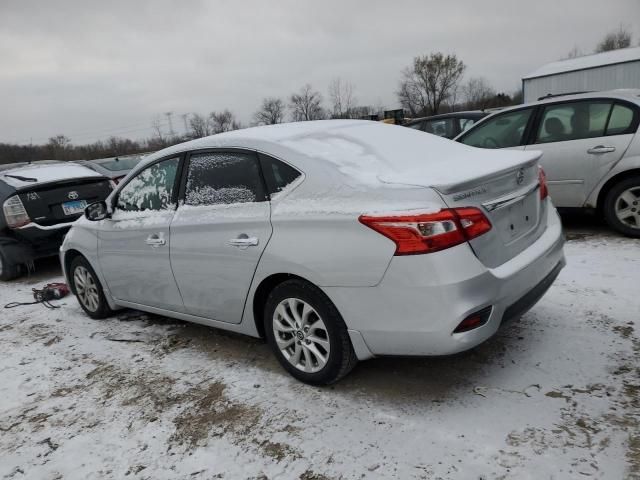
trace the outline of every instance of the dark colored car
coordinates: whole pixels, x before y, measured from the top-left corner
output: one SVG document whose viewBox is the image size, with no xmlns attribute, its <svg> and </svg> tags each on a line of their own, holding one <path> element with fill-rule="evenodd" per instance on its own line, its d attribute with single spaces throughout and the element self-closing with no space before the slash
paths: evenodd
<svg viewBox="0 0 640 480">
<path fill-rule="evenodd" d="M 83 160 L 77 162 L 111 179 L 117 183 L 125 177 L 131 169 L 132 169 L 143 159 L 146 154 L 141 154 L 139 155 L 131 155 L 98 159 L 90 160 Z"/>
<path fill-rule="evenodd" d="M 472 126 L 478 121 L 488 115 L 490 112 L 476 111 L 464 111 L 460 112 L 455 112 L 417 119 L 407 122 L 404 126 L 447 138 L 452 139 Z"/>
<path fill-rule="evenodd" d="M 49 161 L 0 165 L 0 203 L 2 207 L 0 218 L 0 280 L 9 280 L 18 276 L 30 267 L 35 259 L 57 254 L 64 236 L 73 222 L 83 215 L 84 209 L 88 204 L 105 199 L 111 193 L 113 183 L 106 177 L 83 166 L 73 163 Z"/>
</svg>

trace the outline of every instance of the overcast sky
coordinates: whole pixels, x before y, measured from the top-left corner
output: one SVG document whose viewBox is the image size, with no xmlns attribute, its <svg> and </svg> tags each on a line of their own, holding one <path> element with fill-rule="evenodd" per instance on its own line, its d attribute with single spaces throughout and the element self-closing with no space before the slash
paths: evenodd
<svg viewBox="0 0 640 480">
<path fill-rule="evenodd" d="M 182 113 L 229 109 L 246 125 L 264 96 L 286 97 L 307 82 L 326 96 L 329 81 L 336 76 L 353 83 L 358 103 L 397 108 L 395 93 L 401 71 L 415 56 L 435 51 L 457 54 L 467 65 L 466 78 L 483 75 L 496 89 L 510 93 L 519 87 L 521 77 L 545 63 L 564 57 L 575 45 L 587 54 L 607 32 L 623 24 L 633 29 L 633 44 L 640 42 L 640 0 L 481 0 L 434 1 L 418 0 L 365 0 L 143 1 L 56 1 L 0 0 L 0 142 L 44 143 L 50 135 L 65 134 L 77 145 L 114 135 L 135 138 L 150 136 L 153 117 L 171 110 L 175 129 L 183 131 Z"/>
</svg>

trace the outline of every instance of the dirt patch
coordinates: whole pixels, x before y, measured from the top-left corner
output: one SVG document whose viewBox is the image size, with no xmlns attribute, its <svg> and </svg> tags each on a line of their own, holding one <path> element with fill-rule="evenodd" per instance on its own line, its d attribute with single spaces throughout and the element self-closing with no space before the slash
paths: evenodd
<svg viewBox="0 0 640 480">
<path fill-rule="evenodd" d="M 268 456 L 279 462 L 285 458 L 290 457 L 288 458 L 294 459 L 301 458 L 300 453 L 291 447 L 285 444 L 281 443 L 276 443 L 268 441 L 264 441 L 260 446 L 262 451 Z"/>
<path fill-rule="evenodd" d="M 317 473 L 311 470 L 306 470 L 305 472 L 300 475 L 299 479 L 302 480 L 333 480 L 332 477 L 326 476 L 327 475 Z"/>
<path fill-rule="evenodd" d="M 224 395 L 225 385 L 220 382 L 214 382 L 205 387 L 195 387 L 185 393 L 182 397 L 182 401 L 190 404 L 184 406 L 184 411 L 176 416 L 174 423 L 176 430 L 169 440 L 173 443 L 192 447 L 200 444 L 210 436 L 222 436 L 229 433 L 246 436 L 256 424 L 261 416 L 260 410 L 231 401 Z"/>
</svg>

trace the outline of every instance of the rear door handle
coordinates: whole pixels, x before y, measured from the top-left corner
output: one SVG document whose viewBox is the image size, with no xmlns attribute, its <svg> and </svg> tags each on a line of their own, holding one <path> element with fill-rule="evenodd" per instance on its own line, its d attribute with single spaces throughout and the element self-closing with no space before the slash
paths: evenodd
<svg viewBox="0 0 640 480">
<path fill-rule="evenodd" d="M 615 147 L 611 146 L 598 145 L 587 150 L 587 153 L 592 154 L 600 154 L 613 152 L 616 150 Z"/>
<path fill-rule="evenodd" d="M 145 243 L 150 246 L 155 247 L 157 247 L 162 246 L 166 244 L 166 241 L 162 235 L 155 234 L 151 234 L 146 240 Z"/>
<path fill-rule="evenodd" d="M 259 242 L 258 238 L 254 237 L 243 236 L 239 236 L 238 238 L 228 240 L 229 245 L 238 247 L 242 247 L 257 246 Z"/>
</svg>

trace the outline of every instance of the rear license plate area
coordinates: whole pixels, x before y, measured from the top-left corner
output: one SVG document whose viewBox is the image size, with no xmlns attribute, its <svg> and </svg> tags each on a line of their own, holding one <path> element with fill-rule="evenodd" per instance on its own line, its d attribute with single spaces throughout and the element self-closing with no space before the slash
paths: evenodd
<svg viewBox="0 0 640 480">
<path fill-rule="evenodd" d="M 525 198 L 503 209 L 499 224 L 500 234 L 506 244 L 516 240 L 531 231 L 538 224 L 539 206 L 539 200 L 537 195 L 531 194 Z"/>
<path fill-rule="evenodd" d="M 62 203 L 62 208 L 64 215 L 70 216 L 71 215 L 76 215 L 80 213 L 83 213 L 87 205 L 87 200 L 76 200 Z"/>
</svg>

